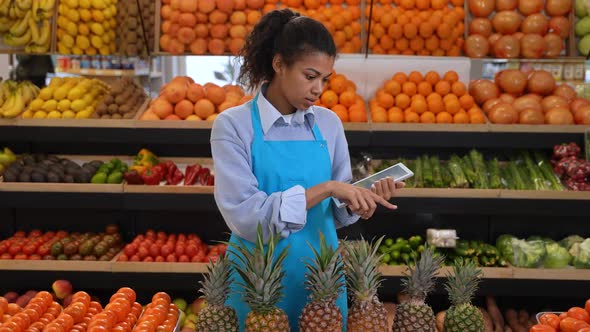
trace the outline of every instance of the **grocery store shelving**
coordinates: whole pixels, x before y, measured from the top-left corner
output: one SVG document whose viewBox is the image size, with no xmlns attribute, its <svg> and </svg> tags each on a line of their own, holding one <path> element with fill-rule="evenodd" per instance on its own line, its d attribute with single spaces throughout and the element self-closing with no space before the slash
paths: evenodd
<svg viewBox="0 0 590 332">
<path fill-rule="evenodd" d="M 150 76 L 149 70 L 143 70 L 105 69 L 92 69 L 77 69 L 57 70 L 57 73 L 76 75 L 92 76 L 101 77 L 121 77 L 126 76 L 130 77 L 145 76 Z"/>
</svg>

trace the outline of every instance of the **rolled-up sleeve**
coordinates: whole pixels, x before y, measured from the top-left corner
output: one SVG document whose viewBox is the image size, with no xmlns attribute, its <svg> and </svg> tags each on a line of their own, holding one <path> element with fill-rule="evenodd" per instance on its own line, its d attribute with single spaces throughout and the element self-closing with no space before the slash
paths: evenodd
<svg viewBox="0 0 590 332">
<path fill-rule="evenodd" d="M 295 186 L 282 192 L 275 192 L 268 195 L 263 191 L 259 190 L 258 182 L 251 168 L 251 158 L 245 146 L 251 142 L 244 142 L 240 137 L 236 127 L 231 118 L 222 112 L 215 121 L 212 129 L 211 140 L 211 146 L 214 163 L 215 180 L 214 195 L 216 203 L 226 223 L 232 232 L 253 243 L 256 239 L 257 224 L 261 222 L 265 241 L 268 239 L 268 233 L 271 228 L 274 233 L 280 233 L 282 237 L 287 237 L 291 234 L 303 228 L 306 223 L 306 204 L 305 189 L 300 186 Z"/>
<path fill-rule="evenodd" d="M 339 127 L 336 138 L 334 148 L 333 166 L 332 173 L 333 180 L 347 183 L 351 183 L 352 177 L 351 165 L 347 141 L 344 132 L 344 130 L 340 121 L 338 121 Z M 351 225 L 358 221 L 360 217 L 359 215 L 349 213 L 347 207 L 338 208 L 332 200 L 332 206 L 335 222 L 336 229 Z"/>
</svg>

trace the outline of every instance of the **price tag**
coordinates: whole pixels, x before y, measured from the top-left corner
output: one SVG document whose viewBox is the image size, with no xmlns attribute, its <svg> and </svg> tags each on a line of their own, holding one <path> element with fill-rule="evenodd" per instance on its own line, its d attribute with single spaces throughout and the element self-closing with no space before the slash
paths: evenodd
<svg viewBox="0 0 590 332">
<path fill-rule="evenodd" d="M 575 72 L 574 64 L 569 63 L 564 65 L 564 70 L 563 74 L 564 80 L 569 81 L 575 80 L 574 79 L 574 70 Z"/>
<path fill-rule="evenodd" d="M 585 74 L 586 68 L 584 63 L 580 63 L 575 65 L 574 75 L 574 79 L 577 80 L 581 81 L 585 81 Z"/>
<path fill-rule="evenodd" d="M 85 69 L 81 69 L 80 72 L 81 74 L 85 75 L 89 74 L 89 70 Z"/>
<path fill-rule="evenodd" d="M 554 77 L 557 81 L 561 81 L 563 77 L 563 65 L 561 64 L 553 64 L 550 71 Z"/>
<path fill-rule="evenodd" d="M 112 73 L 116 76 L 121 76 L 123 75 L 123 71 L 119 70 L 116 70 Z"/>
</svg>

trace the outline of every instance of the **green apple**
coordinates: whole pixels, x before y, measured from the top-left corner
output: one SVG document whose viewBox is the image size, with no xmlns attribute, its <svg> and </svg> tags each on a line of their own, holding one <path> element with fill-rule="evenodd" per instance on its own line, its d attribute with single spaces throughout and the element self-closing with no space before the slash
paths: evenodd
<svg viewBox="0 0 590 332">
<path fill-rule="evenodd" d="M 574 6 L 575 14 L 578 18 L 582 18 L 588 15 L 588 13 L 586 7 L 585 0 L 575 0 Z"/>
<path fill-rule="evenodd" d="M 577 36 L 582 37 L 590 33 L 590 16 L 587 16 L 576 22 L 575 27 L 575 32 Z"/>
<path fill-rule="evenodd" d="M 590 34 L 582 38 L 578 43 L 578 49 L 581 54 L 585 56 L 587 56 L 590 52 Z"/>
<path fill-rule="evenodd" d="M 182 327 L 183 327 L 186 320 L 187 315 L 186 315 L 184 311 L 181 311 L 178 319 L 179 323 L 179 326 Z"/>
<path fill-rule="evenodd" d="M 180 310 L 185 311 L 187 307 L 187 301 L 181 298 L 177 298 L 173 300 L 173 302 Z"/>
</svg>

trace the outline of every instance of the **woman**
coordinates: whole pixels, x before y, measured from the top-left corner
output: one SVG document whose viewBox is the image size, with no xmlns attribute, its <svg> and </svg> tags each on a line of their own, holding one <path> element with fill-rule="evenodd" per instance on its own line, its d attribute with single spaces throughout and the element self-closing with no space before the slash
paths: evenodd
<svg viewBox="0 0 590 332">
<path fill-rule="evenodd" d="M 353 224 L 360 218 L 367 219 L 374 213 L 377 203 L 393 210 L 397 208 L 386 200 L 393 196 L 396 186 L 391 179 L 376 182 L 373 191 L 349 185 L 352 177 L 347 143 L 340 120 L 332 111 L 313 105 L 319 98 L 327 81 L 332 73 L 337 50 L 329 31 L 320 23 L 286 9 L 267 13 L 254 28 L 242 50 L 243 64 L 239 79 L 252 88 L 262 88 L 253 100 L 220 114 L 213 125 L 211 143 L 216 175 L 215 200 L 232 234 L 230 243 L 240 238 L 254 243 L 256 236 L 257 224 L 261 222 L 267 239 L 268 231 L 282 235 L 277 251 L 290 244 L 289 255 L 282 266 L 286 272 L 284 297 L 278 306 L 288 314 L 292 331 L 298 331 L 298 318 L 308 299 L 304 284 L 305 260 L 313 255 L 307 243 L 319 248 L 319 232 L 323 233 L 332 247 L 338 247 L 336 229 Z M 237 293 L 230 296 L 228 303 L 236 309 L 242 330 L 249 309 Z M 347 312 L 345 290 L 337 301 L 344 319 Z M 348 207 L 337 208 L 329 197 L 334 197 L 348 203 Z"/>
</svg>

